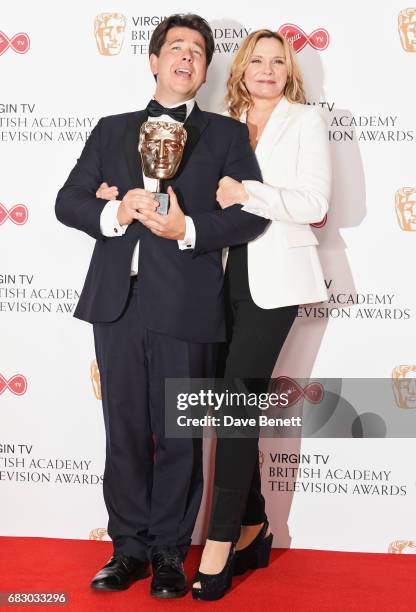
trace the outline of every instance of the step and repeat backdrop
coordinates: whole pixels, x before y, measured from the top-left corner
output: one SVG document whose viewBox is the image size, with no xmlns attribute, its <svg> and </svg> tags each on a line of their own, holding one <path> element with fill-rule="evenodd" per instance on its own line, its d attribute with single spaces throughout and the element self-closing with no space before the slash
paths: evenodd
<svg viewBox="0 0 416 612">
<path fill-rule="evenodd" d="M 215 56 L 197 100 L 203 109 L 221 113 L 228 70 L 234 53 L 249 32 L 265 26 L 290 38 L 305 76 L 308 103 L 318 105 L 326 117 L 333 164 L 333 191 L 329 216 L 314 228 L 329 293 L 328 303 L 302 307 L 274 372 L 294 378 L 381 378 L 391 380 L 391 412 L 416 411 L 415 291 L 413 278 L 416 243 L 416 130 L 414 92 L 416 65 L 416 10 L 399 0 L 372 1 L 339 5 L 328 0 L 297 0 L 279 4 L 193 1 L 192 5 L 161 0 L 158 4 L 117 1 L 30 2 L 17 0 L 2 4 L 0 23 L 0 424 L 0 535 L 106 539 L 107 516 L 102 496 L 105 439 L 101 408 L 99 374 L 95 360 L 91 325 L 72 318 L 94 244 L 92 238 L 58 224 L 54 214 L 55 198 L 99 117 L 144 108 L 153 92 L 154 82 L 148 67 L 148 43 L 153 30 L 166 14 L 195 11 L 209 20 L 215 36 Z M 267 438 L 260 441 L 260 467 L 276 546 L 333 550 L 416 553 L 416 450 L 411 427 L 406 438 L 349 436 L 338 438 L 277 439 Z M 204 537 L 214 446 L 208 440 L 205 446 L 207 488 L 194 536 L 196 543 Z M 304 413 L 312 409 L 306 388 L 299 390 Z M 370 396 L 367 408 L 370 415 L 378 412 Z"/>
</svg>

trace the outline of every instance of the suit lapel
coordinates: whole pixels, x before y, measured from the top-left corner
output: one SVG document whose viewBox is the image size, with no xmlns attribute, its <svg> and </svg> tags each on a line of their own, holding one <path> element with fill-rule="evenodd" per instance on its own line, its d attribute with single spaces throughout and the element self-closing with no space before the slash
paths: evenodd
<svg viewBox="0 0 416 612">
<path fill-rule="evenodd" d="M 141 126 L 147 119 L 147 111 L 143 110 L 136 113 L 134 117 L 128 122 L 124 136 L 124 152 L 130 180 L 133 188 L 142 188 L 144 187 L 140 155 L 138 149 L 139 134 Z M 131 245 L 136 244 L 142 233 L 143 227 L 136 219 L 127 229 L 126 235 Z"/>
<path fill-rule="evenodd" d="M 256 148 L 256 156 L 263 171 L 269 159 L 270 160 L 273 149 L 276 143 L 279 139 L 284 129 L 290 113 L 291 104 L 284 96 L 276 106 L 271 115 L 264 129 Z"/>
<path fill-rule="evenodd" d="M 126 129 L 124 141 L 124 150 L 130 177 L 132 183 L 135 188 L 144 188 L 141 161 L 138 149 L 139 134 L 141 126 L 147 119 L 147 112 L 144 110 L 138 112 L 134 118 L 129 121 Z"/>
<path fill-rule="evenodd" d="M 184 124 L 187 134 L 187 140 L 184 149 L 181 161 L 175 176 L 170 179 L 164 180 L 161 183 L 161 191 L 166 192 L 168 186 L 176 182 L 180 177 L 189 160 L 194 149 L 199 140 L 202 133 L 208 124 L 208 120 L 205 114 L 201 111 L 196 103 L 195 103 L 194 107 Z"/>
</svg>

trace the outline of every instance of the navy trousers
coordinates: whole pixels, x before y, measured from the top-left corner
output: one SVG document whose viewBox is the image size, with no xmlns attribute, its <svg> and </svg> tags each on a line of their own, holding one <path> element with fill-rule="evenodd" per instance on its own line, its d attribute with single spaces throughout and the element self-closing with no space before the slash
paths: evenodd
<svg viewBox="0 0 416 612">
<path fill-rule="evenodd" d="M 205 377 L 215 375 L 215 369 L 218 344 L 188 342 L 146 329 L 141 314 L 140 280 L 132 279 L 128 301 L 121 317 L 114 322 L 93 324 L 96 354 L 101 380 L 103 410 L 106 436 L 106 458 L 103 487 L 104 497 L 109 516 L 108 532 L 113 541 L 115 553 L 121 553 L 144 560 L 150 558 L 157 548 L 176 545 L 184 558 L 189 547 L 203 491 L 202 458 L 202 439 L 167 439 L 164 434 L 165 418 L 165 378 Z M 175 410 L 176 406 L 166 406 L 167 410 Z"/>
</svg>

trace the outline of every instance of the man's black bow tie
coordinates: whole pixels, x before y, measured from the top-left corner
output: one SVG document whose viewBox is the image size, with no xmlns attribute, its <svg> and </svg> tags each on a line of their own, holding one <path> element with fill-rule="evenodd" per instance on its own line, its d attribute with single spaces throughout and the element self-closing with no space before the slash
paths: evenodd
<svg viewBox="0 0 416 612">
<path fill-rule="evenodd" d="M 154 99 L 152 99 L 147 106 L 148 115 L 151 117 L 158 117 L 162 115 L 169 115 L 173 119 L 180 122 L 184 122 L 186 118 L 186 104 L 183 104 L 174 108 L 167 108 L 161 105 L 159 102 Z"/>
</svg>

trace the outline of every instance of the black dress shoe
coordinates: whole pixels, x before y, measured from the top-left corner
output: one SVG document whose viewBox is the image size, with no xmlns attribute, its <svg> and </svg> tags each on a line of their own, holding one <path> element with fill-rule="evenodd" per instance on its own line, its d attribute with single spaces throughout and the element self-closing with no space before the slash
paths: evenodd
<svg viewBox="0 0 416 612">
<path fill-rule="evenodd" d="M 129 556 L 119 554 L 113 556 L 105 566 L 96 574 L 91 583 L 93 589 L 104 591 L 119 591 L 126 590 L 133 582 L 150 576 L 148 561 L 142 561 Z"/>
<path fill-rule="evenodd" d="M 183 563 L 178 550 L 173 547 L 159 549 L 152 557 L 153 577 L 151 584 L 151 596 L 159 598 L 176 598 L 184 596 L 188 590 L 187 582 L 183 567 Z"/>
</svg>

